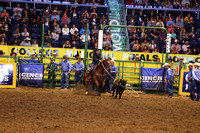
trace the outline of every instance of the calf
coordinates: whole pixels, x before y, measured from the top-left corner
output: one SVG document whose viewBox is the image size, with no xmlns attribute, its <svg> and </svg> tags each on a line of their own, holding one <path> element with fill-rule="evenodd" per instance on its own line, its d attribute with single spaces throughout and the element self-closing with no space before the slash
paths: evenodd
<svg viewBox="0 0 200 133">
<path fill-rule="evenodd" d="M 121 79 L 117 80 L 115 80 L 113 84 L 112 91 L 113 89 L 113 94 L 112 95 L 113 97 L 116 89 L 116 94 L 115 98 L 116 100 L 118 93 L 119 95 L 119 99 L 121 99 L 122 93 L 123 93 L 126 86 L 126 82 L 128 81 Z"/>
</svg>

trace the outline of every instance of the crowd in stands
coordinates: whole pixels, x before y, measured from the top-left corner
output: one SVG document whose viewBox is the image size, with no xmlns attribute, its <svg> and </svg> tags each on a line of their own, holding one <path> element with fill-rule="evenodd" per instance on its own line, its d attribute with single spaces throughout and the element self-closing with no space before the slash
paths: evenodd
<svg viewBox="0 0 200 133">
<path fill-rule="evenodd" d="M 7 9 L 4 7 L 0 9 L 0 17 L 1 15 L 0 23 L 0 44 L 2 45 L 27 46 L 40 47 L 42 38 L 42 24 L 44 24 L 44 47 L 67 48 L 84 48 L 85 44 L 86 24 L 89 23 L 88 38 L 88 48 L 93 49 L 98 47 L 98 39 L 99 25 L 101 24 L 105 25 L 108 23 L 107 16 L 107 8 L 94 7 L 76 6 L 69 6 L 62 8 L 58 6 L 54 6 L 51 11 L 49 6 L 42 10 L 35 9 L 31 10 L 28 5 L 24 5 L 24 7 L 19 3 L 11 9 Z M 104 0 L 98 0 L 84 1 L 86 0 L 79 1 L 75 0 L 74 3 L 79 4 L 89 3 L 92 5 L 100 5 L 104 4 Z M 106 31 L 104 37 L 110 37 Z"/>
<path fill-rule="evenodd" d="M 127 24 L 133 26 L 146 26 L 159 27 L 163 27 L 167 29 L 168 33 L 171 33 L 171 54 L 188 54 L 199 55 L 200 47 L 200 19 L 197 19 L 197 12 L 191 12 L 171 11 L 167 11 L 165 17 L 164 14 L 165 11 L 147 10 L 128 10 Z M 149 52 L 154 53 L 165 52 L 166 44 L 165 40 L 167 36 L 166 32 L 164 30 L 154 29 L 148 29 L 142 28 L 144 29 L 128 28 L 129 35 L 130 49 L 134 52 Z M 169 0 L 165 1 L 155 0 L 127 0 L 126 3 L 131 5 L 152 6 L 152 9 L 154 6 L 158 7 L 160 6 L 171 9 L 189 9 L 200 10 L 199 0 Z"/>
</svg>

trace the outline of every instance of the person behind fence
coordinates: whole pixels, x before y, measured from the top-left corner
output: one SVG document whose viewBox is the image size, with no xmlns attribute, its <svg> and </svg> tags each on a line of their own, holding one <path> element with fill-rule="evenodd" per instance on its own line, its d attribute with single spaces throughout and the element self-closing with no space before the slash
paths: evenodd
<svg viewBox="0 0 200 133">
<path fill-rule="evenodd" d="M 81 62 L 82 59 L 79 55 L 77 58 L 78 62 L 75 63 L 73 69 L 75 70 L 74 81 L 77 88 L 80 89 L 80 85 L 83 74 L 84 66 L 83 62 Z"/>
<path fill-rule="evenodd" d="M 55 72 L 56 73 L 58 69 L 58 68 L 55 62 L 55 58 L 51 57 L 53 58 L 50 58 L 50 62 L 47 66 L 48 72 L 48 79 L 53 82 L 47 82 L 49 83 L 53 83 L 53 87 L 55 87 L 56 81 L 55 82 L 56 76 Z"/>
<path fill-rule="evenodd" d="M 113 60 L 110 61 L 111 66 L 111 70 L 110 73 L 112 77 L 109 79 L 109 88 L 108 92 L 111 93 L 112 91 L 112 89 L 113 83 L 115 79 L 118 72 L 117 67 L 115 65 L 115 61 Z"/>
<path fill-rule="evenodd" d="M 57 64 L 61 66 L 62 73 L 61 76 L 61 89 L 69 89 L 69 78 L 72 67 L 71 62 L 70 63 L 69 58 L 67 54 L 66 53 L 63 57 L 64 59 L 65 60 L 60 63 Z"/>
<path fill-rule="evenodd" d="M 36 53 L 34 51 L 33 54 L 32 52 L 30 56 L 32 57 L 28 60 L 36 60 L 37 62 L 38 58 L 36 57 Z"/>
<path fill-rule="evenodd" d="M 193 65 L 194 64 L 190 63 L 188 65 L 189 70 L 187 78 L 188 86 L 188 88 L 190 92 L 190 99 L 193 100 L 195 99 L 195 95 L 191 94 L 193 93 L 192 86 L 193 77 L 192 74 L 193 69 Z"/>
<path fill-rule="evenodd" d="M 87 76 L 86 82 L 87 81 L 89 81 L 92 73 L 93 73 L 94 68 L 100 61 L 101 63 L 101 58 L 102 60 L 101 55 L 99 52 L 99 49 L 94 49 L 93 54 L 93 61 L 91 65 L 91 68 L 88 75 Z"/>
<path fill-rule="evenodd" d="M 165 78 L 166 88 L 167 92 L 168 90 L 169 96 L 167 97 L 172 98 L 173 94 L 172 90 L 173 88 L 173 80 L 174 76 L 172 71 L 170 67 L 170 64 L 168 63 L 166 63 L 162 66 L 165 67 L 166 71 L 165 76 L 166 80 Z"/>
<path fill-rule="evenodd" d="M 200 95 L 200 73 L 199 66 L 200 68 L 200 63 L 195 62 L 197 63 L 194 64 L 194 68 L 192 72 L 193 79 L 192 84 L 192 88 L 191 92 L 190 97 L 192 97 L 192 100 L 195 100 L 196 97 L 196 101 L 199 101 Z M 197 91 L 197 98 L 195 95 L 195 87 Z"/>
</svg>

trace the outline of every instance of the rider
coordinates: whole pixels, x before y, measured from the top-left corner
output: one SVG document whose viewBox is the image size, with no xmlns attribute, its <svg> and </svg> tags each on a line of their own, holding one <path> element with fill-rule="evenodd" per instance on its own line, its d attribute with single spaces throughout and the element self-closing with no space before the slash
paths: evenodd
<svg viewBox="0 0 200 133">
<path fill-rule="evenodd" d="M 95 66 L 100 62 L 103 62 L 101 61 L 102 57 L 101 59 L 101 54 L 99 53 L 99 49 L 94 49 L 93 54 L 93 61 L 91 65 L 91 68 L 88 75 L 87 76 L 86 82 L 87 81 L 89 81 L 91 77 L 91 75 L 93 72 Z"/>
</svg>

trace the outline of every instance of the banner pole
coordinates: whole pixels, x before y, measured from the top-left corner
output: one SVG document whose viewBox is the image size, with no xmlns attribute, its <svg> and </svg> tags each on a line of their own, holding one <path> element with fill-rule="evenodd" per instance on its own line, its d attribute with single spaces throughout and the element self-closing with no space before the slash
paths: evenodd
<svg viewBox="0 0 200 133">
<path fill-rule="evenodd" d="M 42 43 L 41 56 L 41 63 L 43 63 L 43 53 L 44 41 L 44 22 L 42 25 Z"/>
<path fill-rule="evenodd" d="M 83 61 L 85 66 L 88 65 L 86 63 L 87 54 L 88 44 L 88 34 L 89 24 L 87 22 L 86 30 L 85 43 L 84 57 L 84 60 Z M 84 68 L 83 75 L 84 75 L 86 71 L 87 68 L 86 67 Z"/>
</svg>

